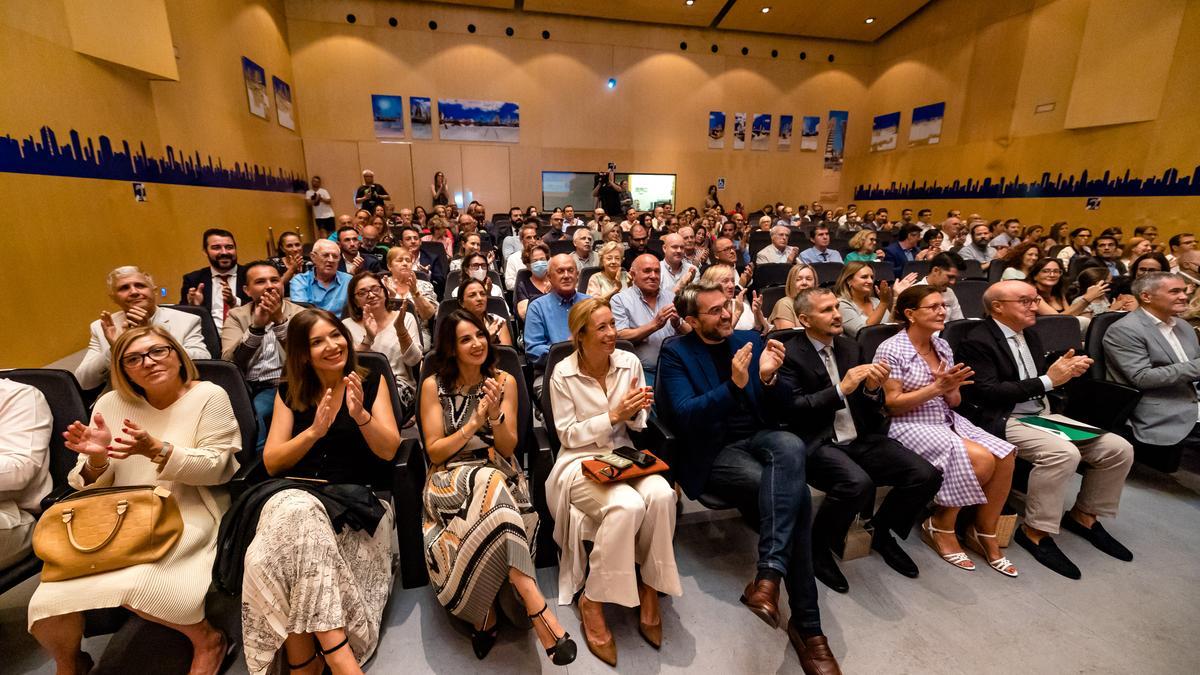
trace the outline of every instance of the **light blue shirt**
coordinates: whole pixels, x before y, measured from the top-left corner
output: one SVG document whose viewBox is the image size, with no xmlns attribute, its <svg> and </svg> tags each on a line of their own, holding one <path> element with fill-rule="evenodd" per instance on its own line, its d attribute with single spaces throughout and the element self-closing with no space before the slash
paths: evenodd
<svg viewBox="0 0 1200 675">
<path fill-rule="evenodd" d="M 820 251 L 815 247 L 811 247 L 800 252 L 799 257 L 801 261 L 809 264 L 813 264 L 823 262 L 843 262 L 840 252 L 831 248 L 827 248 L 824 252 Z"/>
<path fill-rule="evenodd" d="M 574 304 L 590 296 L 577 292 L 570 298 L 565 299 L 556 292 L 552 291 L 528 303 L 524 333 L 525 352 L 530 361 L 543 361 L 553 344 L 571 339 L 571 335 L 568 324 L 568 314 Z"/>
<path fill-rule="evenodd" d="M 655 308 L 651 309 L 645 300 L 642 291 L 635 286 L 631 286 L 611 297 L 610 306 L 617 330 L 636 329 L 654 321 L 658 311 L 674 301 L 674 294 L 660 287 Z M 634 351 L 642 363 L 644 372 L 655 373 L 662 342 L 676 334 L 676 327 L 669 321 L 640 342 L 634 343 Z"/>
<path fill-rule="evenodd" d="M 314 269 L 310 271 L 295 275 L 290 282 L 290 299 L 294 302 L 303 302 L 328 311 L 341 318 L 347 301 L 347 291 L 352 275 L 339 270 L 330 284 L 326 286 L 316 279 Z"/>
</svg>

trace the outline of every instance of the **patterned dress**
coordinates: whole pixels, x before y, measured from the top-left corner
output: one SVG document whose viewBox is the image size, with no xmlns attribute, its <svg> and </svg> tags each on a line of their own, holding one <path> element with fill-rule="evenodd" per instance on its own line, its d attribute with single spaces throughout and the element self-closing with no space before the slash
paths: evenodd
<svg viewBox="0 0 1200 675">
<path fill-rule="evenodd" d="M 892 418 L 889 435 L 943 471 L 943 483 L 935 498 L 937 505 L 957 507 L 986 503 L 986 498 L 972 467 L 963 439 L 971 440 L 985 447 L 997 458 L 1005 457 L 1014 450 L 1015 446 L 980 429 L 950 408 L 943 397 L 938 396 L 903 414 Z M 897 334 L 883 342 L 877 350 L 875 362 L 886 362 L 890 368 L 891 378 L 900 381 L 906 393 L 931 384 L 934 378 L 927 363 L 918 353 L 904 329 Z M 948 369 L 953 363 L 953 355 L 947 342 L 935 336 L 932 342 L 940 360 Z"/>
<path fill-rule="evenodd" d="M 426 561 L 431 581 L 440 603 L 453 615 L 474 625 L 481 624 L 513 567 L 534 579 L 533 548 L 539 524 L 524 474 L 514 459 L 507 459 L 495 451 L 490 425 L 485 424 L 459 452 L 443 464 L 432 466 L 424 491 L 423 529 Z M 482 382 L 463 394 L 449 389 L 439 379 L 438 394 L 443 411 L 444 434 L 448 436 L 458 432 L 474 414 L 481 398 Z"/>
</svg>

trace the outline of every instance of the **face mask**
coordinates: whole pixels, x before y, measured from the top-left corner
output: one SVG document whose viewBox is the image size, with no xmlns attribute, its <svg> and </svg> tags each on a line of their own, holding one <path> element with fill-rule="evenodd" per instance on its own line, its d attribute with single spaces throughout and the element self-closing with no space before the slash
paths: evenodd
<svg viewBox="0 0 1200 675">
<path fill-rule="evenodd" d="M 547 274 L 549 265 L 548 261 L 544 260 L 539 260 L 531 263 L 530 268 L 533 275 L 539 277 L 543 277 Z"/>
<path fill-rule="evenodd" d="M 482 282 L 487 276 L 487 270 L 483 269 L 472 269 L 468 271 L 468 276 L 473 279 Z"/>
</svg>

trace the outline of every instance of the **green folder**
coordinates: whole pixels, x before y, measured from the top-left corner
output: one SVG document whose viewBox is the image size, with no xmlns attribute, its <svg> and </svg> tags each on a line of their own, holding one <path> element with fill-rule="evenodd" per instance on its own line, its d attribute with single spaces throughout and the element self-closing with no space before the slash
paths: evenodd
<svg viewBox="0 0 1200 675">
<path fill-rule="evenodd" d="M 1020 417 L 1018 421 L 1028 426 L 1040 429 L 1070 442 L 1081 442 L 1094 439 L 1105 433 L 1101 430 L 1080 425 L 1073 425 L 1037 416 Z"/>
</svg>

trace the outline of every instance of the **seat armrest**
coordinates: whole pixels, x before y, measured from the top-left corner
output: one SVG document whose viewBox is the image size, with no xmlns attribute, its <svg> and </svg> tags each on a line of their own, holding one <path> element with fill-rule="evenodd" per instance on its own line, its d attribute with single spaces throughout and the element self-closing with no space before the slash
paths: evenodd
<svg viewBox="0 0 1200 675">
<path fill-rule="evenodd" d="M 422 493 L 426 476 L 425 456 L 419 441 L 414 438 L 403 439 L 393 464 L 393 486 L 392 491 L 401 563 L 401 582 L 404 589 L 422 587 L 428 583 L 428 571 L 425 564 L 422 518 Z"/>
<path fill-rule="evenodd" d="M 1141 392 L 1132 387 L 1108 381 L 1077 378 L 1066 386 L 1067 400 L 1064 414 L 1073 419 L 1110 432 L 1117 433 L 1124 428 L 1129 417 L 1140 400 Z"/>
<path fill-rule="evenodd" d="M 231 498 L 236 500 L 243 493 L 251 487 L 266 480 L 270 477 L 265 468 L 265 464 L 261 455 L 257 455 L 240 464 L 239 469 L 229 481 L 228 486 Z"/>
</svg>

